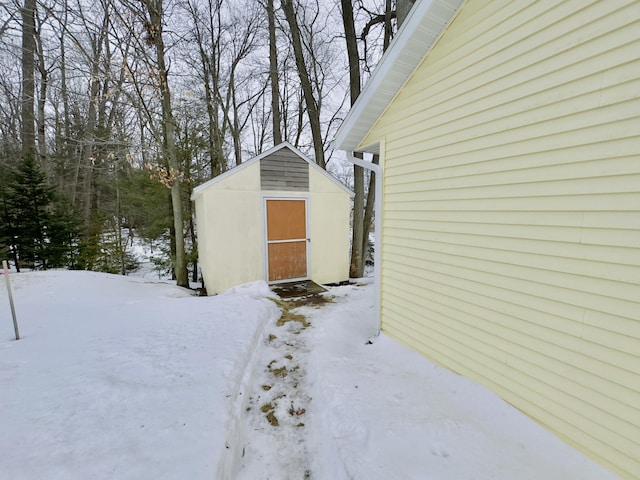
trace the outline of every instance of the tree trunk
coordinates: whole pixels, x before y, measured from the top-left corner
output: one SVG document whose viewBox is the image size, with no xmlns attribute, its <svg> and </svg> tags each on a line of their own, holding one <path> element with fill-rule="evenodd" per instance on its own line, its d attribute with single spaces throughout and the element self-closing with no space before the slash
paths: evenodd
<svg viewBox="0 0 640 480">
<path fill-rule="evenodd" d="M 188 215 L 188 228 L 190 237 L 194 252 L 197 244 L 197 238 L 195 225 L 193 221 L 194 217 L 192 209 L 192 202 L 189 202 Z M 192 262 L 192 276 L 191 280 L 195 283 L 198 282 L 198 256 L 194 254 Z"/>
<path fill-rule="evenodd" d="M 126 269 L 125 254 L 125 250 L 122 239 L 121 217 L 120 206 L 120 191 L 116 172 L 116 203 L 115 226 L 116 230 L 117 246 L 120 263 L 120 272 L 123 276 L 127 274 Z"/>
<path fill-rule="evenodd" d="M 69 112 L 69 95 L 67 87 L 66 60 L 65 33 L 67 28 L 62 28 L 60 32 L 60 65 L 61 87 L 61 95 L 63 104 L 64 116 L 64 138 L 65 136 L 64 144 L 67 145 L 70 137 L 70 124 L 71 124 Z M 67 11 L 65 8 L 64 15 L 64 24 L 67 25 Z"/>
<path fill-rule="evenodd" d="M 191 263 L 192 267 L 191 276 L 191 281 L 195 283 L 198 282 L 198 255 L 196 254 L 197 250 L 197 237 L 194 219 L 193 202 L 188 201 L 186 205 L 187 229 L 191 245 Z M 183 173 L 183 177 L 186 190 L 186 197 L 190 199 L 193 192 L 193 179 L 191 175 L 191 166 L 188 157 L 184 164 Z M 185 137 L 189 137 L 185 127 Z M 186 139 L 185 144 L 189 142 Z"/>
<path fill-rule="evenodd" d="M 21 115 L 22 124 L 21 129 L 22 155 L 23 161 L 34 161 L 36 156 L 35 135 L 34 101 L 35 93 L 35 81 L 34 77 L 35 71 L 34 59 L 35 53 L 35 20 L 36 0 L 24 0 L 24 6 L 21 11 L 22 23 L 22 56 L 21 60 L 22 78 Z"/>
<path fill-rule="evenodd" d="M 267 0 L 267 8 L 269 36 L 269 50 L 270 72 L 272 126 L 274 146 L 282 143 L 280 102 L 279 89 L 278 68 L 275 15 L 273 0 Z"/>
<path fill-rule="evenodd" d="M 210 69 L 203 65 L 204 82 L 205 92 L 205 100 L 207 105 L 208 125 L 208 136 L 209 158 L 211 173 L 211 178 L 218 176 L 223 170 L 221 163 L 222 162 L 216 140 L 218 139 L 218 123 L 217 116 L 218 114 L 217 103 L 214 99 L 209 81 Z M 203 50 L 203 61 L 205 61 L 206 55 Z"/>
<path fill-rule="evenodd" d="M 184 234 L 180 178 L 180 170 L 177 158 L 175 140 L 175 134 L 176 126 L 172 111 L 170 90 L 168 82 L 168 73 L 165 60 L 165 47 L 162 32 L 163 9 L 162 0 L 144 0 L 150 17 L 152 39 L 156 50 L 158 74 L 160 86 L 165 155 L 171 181 L 171 199 L 175 233 L 175 256 L 174 269 L 177 285 L 188 288 L 189 286 L 184 239 Z"/>
<path fill-rule="evenodd" d="M 397 0 L 396 3 L 397 20 L 398 28 L 400 27 L 406 18 L 415 2 L 415 0 Z"/>
<path fill-rule="evenodd" d="M 392 16 L 392 4 L 391 0 L 386 0 L 385 4 L 384 25 L 383 51 L 383 52 L 387 50 L 392 38 L 392 26 L 391 22 Z M 397 24 L 400 25 L 400 20 Z M 397 11 L 396 14 L 397 17 Z"/>
<path fill-rule="evenodd" d="M 236 166 L 239 166 L 242 162 L 242 151 L 241 130 L 239 122 L 239 110 L 236 97 L 235 78 L 232 76 L 229 83 L 229 90 L 231 93 L 231 99 L 233 114 L 233 118 L 230 124 L 230 131 L 232 136 L 234 148 L 234 153 Z"/>
<path fill-rule="evenodd" d="M 40 33 L 41 27 L 36 32 L 35 38 L 38 62 L 38 69 L 40 76 L 40 87 L 37 108 L 37 138 L 38 154 L 40 158 L 40 165 L 49 178 L 53 178 L 47 161 L 45 133 L 45 111 L 47 94 L 48 80 L 48 73 L 46 69 L 41 35 Z"/>
<path fill-rule="evenodd" d="M 301 84 L 310 125 L 313 140 L 316 163 L 322 168 L 326 168 L 321 130 L 320 117 L 318 102 L 314 96 L 310 76 L 305 61 L 300 31 L 299 26 L 293 4 L 293 0 L 282 0 L 281 5 L 290 29 L 292 43 L 298 74 Z"/>
<path fill-rule="evenodd" d="M 364 275 L 365 252 L 364 246 L 366 242 L 364 227 L 364 173 L 362 168 L 354 164 L 354 192 L 352 224 L 352 243 L 350 265 L 350 278 L 360 278 Z M 354 104 L 361 91 L 360 70 L 360 63 L 354 19 L 352 0 L 341 0 L 342 15 L 349 65 L 350 102 Z M 362 158 L 362 154 L 355 153 L 356 158 Z"/>
<path fill-rule="evenodd" d="M 351 105 L 353 105 L 361 92 L 360 67 L 360 60 L 357 43 L 357 38 L 353 14 L 352 0 L 341 0 L 343 23 L 345 33 L 345 37 L 349 66 L 349 74 L 350 96 Z"/>
<path fill-rule="evenodd" d="M 91 216 L 91 195 L 93 172 L 95 160 L 95 137 L 97 121 L 97 105 L 100 85 L 99 76 L 99 51 L 94 50 L 95 55 L 92 61 L 92 77 L 90 83 L 90 94 L 84 139 L 83 153 L 79 161 L 76 171 L 76 178 L 82 171 L 82 194 L 83 216 L 85 221 L 85 225 L 89 225 Z"/>
<path fill-rule="evenodd" d="M 366 262 L 368 247 L 368 239 L 374 214 L 375 198 L 375 173 L 370 171 L 369 183 L 365 207 L 363 222 L 363 258 L 366 264 Z M 379 164 L 379 155 L 373 155 L 372 163 Z M 375 232 L 376 235 L 380 235 L 380 232 Z"/>
<path fill-rule="evenodd" d="M 354 192 L 352 220 L 352 238 L 350 268 L 349 274 L 351 278 L 362 278 L 364 271 L 364 251 L 363 253 L 364 232 L 363 228 L 364 222 L 364 179 L 363 168 L 358 166 L 354 165 Z M 353 154 L 358 158 L 362 158 L 362 154 L 357 152 Z"/>
<path fill-rule="evenodd" d="M 223 171 L 222 158 L 220 150 L 218 146 L 219 133 L 218 128 L 218 102 L 216 94 L 212 89 L 211 82 L 215 82 L 213 69 L 215 65 L 211 60 L 204 43 L 204 36 L 199 21 L 200 14 L 195 5 L 189 7 L 194 24 L 195 34 L 201 65 L 207 115 L 208 119 L 208 133 L 207 137 L 208 145 L 208 150 L 211 178 L 218 176 Z M 213 45 L 211 55 L 216 55 L 215 40 L 213 33 L 213 25 L 214 15 L 212 11 L 213 4 L 209 1 L 209 19 L 212 30 L 211 39 Z"/>
<path fill-rule="evenodd" d="M 350 269 L 350 276 L 361 277 L 364 273 L 364 269 L 367 255 L 369 234 L 374 214 L 375 194 L 375 174 L 370 172 L 369 183 L 365 204 L 364 193 L 364 181 L 362 168 L 354 165 L 354 201 L 353 224 L 352 251 Z M 357 45 L 357 39 L 353 16 L 353 6 L 351 0 L 341 0 L 342 12 L 350 70 L 350 82 L 351 104 L 355 102 L 360 93 L 360 60 Z M 392 27 L 391 20 L 393 16 L 391 0 L 385 0 L 385 9 L 384 16 L 376 18 L 376 23 L 380 23 L 380 18 L 384 23 L 384 36 L 383 43 L 384 51 L 389 46 L 392 36 Z M 379 155 L 374 155 L 372 163 L 379 164 Z M 362 158 L 361 154 L 354 153 L 357 158 Z M 379 241 L 376 248 L 380 248 Z M 375 234 L 380 235 L 381 231 Z"/>
<path fill-rule="evenodd" d="M 221 106 L 220 89 L 220 83 L 222 50 L 222 16 L 221 9 L 223 0 L 209 0 L 209 33 L 211 36 L 211 52 L 208 58 L 208 68 L 211 82 L 210 86 L 210 90 L 212 101 L 212 113 L 213 129 L 212 133 L 214 153 L 217 166 L 218 173 L 222 173 L 227 169 L 227 165 L 223 147 L 226 130 L 225 120 L 220 126 L 219 115 Z"/>
</svg>

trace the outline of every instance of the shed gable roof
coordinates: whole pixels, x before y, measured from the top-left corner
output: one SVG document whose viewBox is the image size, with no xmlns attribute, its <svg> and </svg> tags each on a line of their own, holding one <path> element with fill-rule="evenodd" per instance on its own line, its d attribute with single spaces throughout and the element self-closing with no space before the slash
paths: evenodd
<svg viewBox="0 0 640 480">
<path fill-rule="evenodd" d="M 193 201 L 202 194 L 202 192 L 211 186 L 221 182 L 240 171 L 284 148 L 287 148 L 310 165 L 310 168 L 314 168 L 337 185 L 349 195 L 353 196 L 353 192 L 329 173 L 320 167 L 312 160 L 291 144 L 286 141 L 262 153 L 216 177 L 194 188 L 190 199 Z"/>
<path fill-rule="evenodd" d="M 362 141 L 412 74 L 422 60 L 434 46 L 437 40 L 454 18 L 464 0 L 418 0 L 412 9 L 363 90 L 343 122 L 335 136 L 334 145 L 336 149 L 348 151 L 366 151 L 379 154 L 377 145 L 359 146 Z"/>
</svg>

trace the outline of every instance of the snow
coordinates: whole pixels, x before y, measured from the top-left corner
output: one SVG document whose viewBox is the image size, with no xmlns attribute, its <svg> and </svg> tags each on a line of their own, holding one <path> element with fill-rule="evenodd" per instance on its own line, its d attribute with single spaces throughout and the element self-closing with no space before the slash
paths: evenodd
<svg viewBox="0 0 640 480">
<path fill-rule="evenodd" d="M 297 307 L 273 300 L 274 295 L 263 281 L 240 286 L 215 297 L 194 297 L 189 290 L 136 278 L 86 272 L 52 271 L 10 274 L 22 340 L 15 342 L 4 280 L 0 286 L 0 479 L 63 479 L 391 479 L 612 479 L 617 478 L 484 388 L 434 364 L 382 334 L 371 344 L 365 343 L 374 330 L 373 284 L 361 284 L 330 288 L 324 304 Z"/>
</svg>

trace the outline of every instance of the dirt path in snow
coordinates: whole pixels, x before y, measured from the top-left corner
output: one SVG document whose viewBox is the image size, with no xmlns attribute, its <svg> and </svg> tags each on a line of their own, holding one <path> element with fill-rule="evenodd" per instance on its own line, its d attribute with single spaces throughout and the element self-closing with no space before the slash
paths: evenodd
<svg viewBox="0 0 640 480">
<path fill-rule="evenodd" d="M 324 296 L 314 296 L 300 299 L 277 302 L 283 313 L 279 320 L 265 329 L 262 342 L 257 346 L 252 363 L 253 367 L 244 397 L 242 431 L 239 436 L 243 445 L 236 478 L 256 480 L 285 478 L 290 479 L 313 479 L 310 457 L 306 440 L 309 434 L 307 420 L 312 401 L 306 379 L 308 357 L 311 347 L 309 343 L 311 325 L 303 315 L 294 312 L 297 307 L 311 303 L 320 305 L 328 301 Z"/>
</svg>

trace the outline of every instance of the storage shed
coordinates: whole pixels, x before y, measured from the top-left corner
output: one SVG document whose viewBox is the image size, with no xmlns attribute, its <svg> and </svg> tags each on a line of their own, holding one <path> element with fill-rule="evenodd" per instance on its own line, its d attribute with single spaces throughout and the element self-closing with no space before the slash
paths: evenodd
<svg viewBox="0 0 640 480">
<path fill-rule="evenodd" d="M 348 280 L 350 239 L 349 232 L 351 191 L 289 143 L 285 142 L 253 158 L 194 189 L 191 199 L 195 202 L 199 259 L 205 286 L 209 295 L 216 294 L 236 285 L 257 280 L 265 280 L 271 283 L 310 279 L 321 285 Z"/>
<path fill-rule="evenodd" d="M 626 479 L 640 479 L 640 6 L 639 0 L 606 0 L 594 1 L 418 0 L 338 132 L 334 146 L 343 150 L 379 153 L 383 177 L 381 225 L 377 246 L 381 247 L 381 323 L 382 331 L 440 364 L 481 383 Z"/>
</svg>

